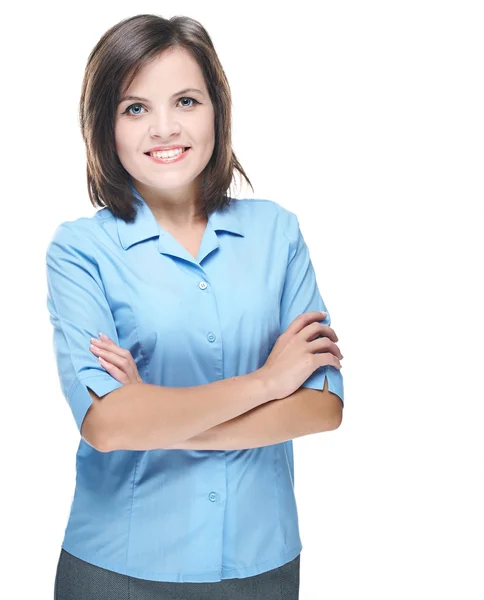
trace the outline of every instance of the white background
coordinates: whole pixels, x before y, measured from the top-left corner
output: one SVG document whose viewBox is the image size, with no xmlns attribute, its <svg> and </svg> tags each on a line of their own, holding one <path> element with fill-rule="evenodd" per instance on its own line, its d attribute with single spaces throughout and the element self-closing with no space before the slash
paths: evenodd
<svg viewBox="0 0 484 600">
<path fill-rule="evenodd" d="M 119 20 L 142 13 L 196 17 L 209 32 L 229 80 L 233 97 L 233 148 L 253 184 L 240 197 L 270 198 L 297 213 L 344 358 L 345 405 L 342 425 L 336 430 L 295 440 L 295 484 L 303 546 L 300 600 L 411 599 L 447 598 L 483 600 L 483 451 L 483 297 L 481 289 L 483 255 L 484 55 L 482 3 L 465 1 L 341 1 L 335 2 L 255 3 L 146 2 L 18 3 L 2 14 L 2 122 L 3 168 L 1 257 L 4 288 L 3 297 L 2 539 L 4 548 L 2 588 L 11 590 L 4 598 L 52 599 L 56 565 L 72 499 L 79 432 L 59 387 L 52 345 L 52 330 L 46 306 L 45 248 L 59 222 L 93 214 L 85 181 L 85 151 L 76 117 L 86 57 L 102 34 Z"/>
</svg>

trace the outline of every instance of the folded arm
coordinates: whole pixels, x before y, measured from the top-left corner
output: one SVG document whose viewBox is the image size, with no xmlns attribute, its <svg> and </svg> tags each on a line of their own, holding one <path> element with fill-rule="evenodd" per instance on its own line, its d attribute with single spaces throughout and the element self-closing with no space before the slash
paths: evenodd
<svg viewBox="0 0 484 600">
<path fill-rule="evenodd" d="M 327 378 L 322 390 L 301 387 L 292 394 L 282 399 L 267 402 L 236 417 L 213 427 L 189 439 L 175 443 L 165 449 L 186 449 L 231 450 L 260 447 L 279 443 L 302 436 L 336 429 L 342 422 L 342 403 L 339 396 L 329 391 Z"/>
</svg>

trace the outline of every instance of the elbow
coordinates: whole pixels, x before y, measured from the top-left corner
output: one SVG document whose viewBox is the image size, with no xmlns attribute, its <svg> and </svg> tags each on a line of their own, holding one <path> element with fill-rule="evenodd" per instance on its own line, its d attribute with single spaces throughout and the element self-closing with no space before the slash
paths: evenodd
<svg viewBox="0 0 484 600">
<path fill-rule="evenodd" d="M 110 452 L 114 449 L 112 448 L 108 444 L 102 443 L 100 444 L 98 444 L 97 447 L 95 447 L 99 452 L 104 453 Z"/>
<path fill-rule="evenodd" d="M 339 396 L 330 392 L 331 396 L 331 404 L 330 402 L 331 410 L 331 421 L 332 425 L 331 429 L 334 430 L 340 427 L 342 422 L 343 410 L 343 402 Z"/>
<path fill-rule="evenodd" d="M 329 395 L 323 409 L 320 406 L 320 421 L 319 426 L 321 432 L 335 430 L 339 428 L 342 422 L 342 412 L 343 407 L 341 399 L 336 394 L 329 393 Z"/>
<path fill-rule="evenodd" d="M 88 391 L 93 401 L 86 413 L 82 423 L 80 432 L 83 439 L 91 446 L 99 452 L 108 452 L 112 451 L 107 424 L 110 421 L 106 414 L 107 404 L 106 399 L 113 391 L 99 398 L 89 387 Z"/>
<path fill-rule="evenodd" d="M 334 419 L 334 424 L 332 428 L 334 430 L 339 428 L 342 422 L 342 407 L 341 407 Z"/>
<path fill-rule="evenodd" d="M 106 443 L 102 440 L 95 440 L 89 439 L 84 436 L 82 436 L 86 442 L 96 450 L 102 453 L 111 452 L 112 448 Z"/>
<path fill-rule="evenodd" d="M 320 433 L 335 430 L 339 428 L 342 422 L 342 417 L 332 413 L 330 414 L 325 413 L 325 414 L 321 416 L 316 433 Z"/>
<path fill-rule="evenodd" d="M 328 390 L 328 380 L 325 378 L 323 390 L 320 393 L 323 399 L 323 404 L 319 403 L 322 423 L 321 426 L 321 431 L 335 430 L 335 429 L 339 428 L 342 422 L 343 406 L 343 399 L 337 394 Z"/>
<path fill-rule="evenodd" d="M 93 448 L 100 452 L 109 452 L 110 450 L 108 442 L 108 436 L 103 434 L 97 426 L 96 414 L 97 410 L 96 400 L 95 402 L 90 406 L 82 423 L 80 432 L 83 439 Z"/>
</svg>

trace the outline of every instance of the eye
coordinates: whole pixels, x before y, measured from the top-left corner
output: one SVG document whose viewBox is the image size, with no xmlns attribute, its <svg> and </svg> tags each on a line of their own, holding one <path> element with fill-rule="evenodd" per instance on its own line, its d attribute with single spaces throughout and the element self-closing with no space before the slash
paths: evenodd
<svg viewBox="0 0 484 600">
<path fill-rule="evenodd" d="M 137 104 L 133 104 L 127 107 L 125 111 L 121 114 L 127 114 L 130 116 L 136 116 L 141 113 L 136 113 L 134 114 L 129 111 L 134 107 L 142 107 L 144 108 L 142 104 L 136 103 Z"/>
<path fill-rule="evenodd" d="M 180 100 L 184 100 L 182 99 L 189 100 L 193 101 L 193 103 L 198 104 L 200 104 L 200 102 L 199 102 L 193 98 L 189 97 L 182 97 L 178 99 Z M 185 105 L 186 108 L 190 108 L 194 105 L 187 106 Z"/>
<path fill-rule="evenodd" d="M 136 104 L 129 105 L 126 109 L 122 114 L 126 114 L 129 116 L 137 116 L 141 114 L 140 112 L 132 113 L 131 110 L 134 107 L 140 107 L 145 108 L 143 104 L 138 103 L 134 103 Z M 200 102 L 190 97 L 180 97 L 177 101 L 184 100 L 190 100 L 195 104 L 200 104 Z M 192 105 L 184 105 L 184 108 L 191 108 L 194 106 Z"/>
</svg>

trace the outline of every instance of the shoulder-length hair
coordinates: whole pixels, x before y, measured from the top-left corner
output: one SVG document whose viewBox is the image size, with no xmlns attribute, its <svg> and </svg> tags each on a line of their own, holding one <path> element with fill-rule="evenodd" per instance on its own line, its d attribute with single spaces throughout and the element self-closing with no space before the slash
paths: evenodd
<svg viewBox="0 0 484 600">
<path fill-rule="evenodd" d="M 83 80 L 79 109 L 81 133 L 86 146 L 88 191 L 91 203 L 95 207 L 106 207 L 114 214 L 127 222 L 133 222 L 136 216 L 136 206 L 141 202 L 133 193 L 130 174 L 123 167 L 118 157 L 115 146 L 114 124 L 116 112 L 123 90 L 127 89 L 141 68 L 165 50 L 176 47 L 189 51 L 201 68 L 214 109 L 215 144 L 212 156 L 203 172 L 203 183 L 198 215 L 208 217 L 214 210 L 223 209 L 231 204 L 230 189 L 235 170 L 245 179 L 253 190 L 252 185 L 232 150 L 231 131 L 231 93 L 228 81 L 208 33 L 198 21 L 184 16 L 175 16 L 168 20 L 157 15 L 143 14 L 122 20 L 103 35 L 89 55 Z"/>
</svg>

